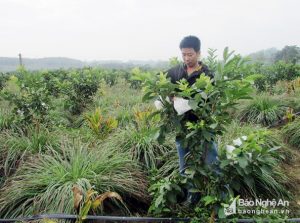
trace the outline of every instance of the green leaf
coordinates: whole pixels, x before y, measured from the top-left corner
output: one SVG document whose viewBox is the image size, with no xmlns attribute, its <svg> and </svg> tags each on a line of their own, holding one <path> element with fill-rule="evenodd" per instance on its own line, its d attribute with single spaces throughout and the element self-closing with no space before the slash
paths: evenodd
<svg viewBox="0 0 300 223">
<path fill-rule="evenodd" d="M 218 123 L 214 123 L 208 126 L 212 129 L 215 129 L 218 125 Z"/>
<path fill-rule="evenodd" d="M 187 190 L 192 193 L 196 193 L 201 192 L 200 190 L 195 188 L 190 188 L 192 189 Z"/>
<path fill-rule="evenodd" d="M 81 216 L 81 219 L 85 219 L 91 207 L 92 203 L 91 199 L 90 201 L 89 199 L 85 204 L 83 208 L 82 209 L 80 216 Z"/>
<path fill-rule="evenodd" d="M 219 209 L 218 212 L 218 217 L 221 219 L 226 218 L 225 212 L 224 211 L 224 207 L 223 207 Z"/>
<path fill-rule="evenodd" d="M 246 183 L 249 188 L 253 188 L 254 184 L 254 181 L 252 177 L 245 177 L 243 178 L 245 183 Z"/>
<path fill-rule="evenodd" d="M 159 195 L 155 201 L 155 207 L 158 208 L 159 208 L 160 205 L 164 203 L 164 198 L 162 194 L 160 195 Z"/>
<path fill-rule="evenodd" d="M 211 141 L 212 137 L 210 133 L 204 130 L 203 132 L 202 132 L 204 137 L 207 141 Z"/>
<path fill-rule="evenodd" d="M 153 93 L 154 92 L 148 92 L 143 96 L 142 100 L 143 102 L 153 99 L 155 97 Z"/>
<path fill-rule="evenodd" d="M 229 165 L 231 161 L 227 159 L 223 160 L 222 160 L 220 164 L 220 166 L 222 169 L 228 165 Z"/>
<path fill-rule="evenodd" d="M 206 206 L 212 203 L 215 203 L 216 199 L 217 201 L 216 197 L 210 196 L 209 195 L 204 197 L 201 199 L 201 200 L 205 202 L 205 206 Z"/>
<path fill-rule="evenodd" d="M 243 157 L 239 157 L 238 160 L 239 166 L 244 169 L 248 164 L 248 162 L 247 158 Z"/>
<path fill-rule="evenodd" d="M 177 203 L 176 194 L 174 193 L 168 193 L 167 199 L 173 204 Z"/>
<path fill-rule="evenodd" d="M 165 207 L 165 208 L 162 209 L 163 212 L 170 212 L 171 210 L 170 209 Z"/>
<path fill-rule="evenodd" d="M 197 133 L 197 130 L 193 130 L 193 131 L 186 135 L 186 139 L 190 138 L 191 137 Z"/>
<path fill-rule="evenodd" d="M 198 109 L 198 102 L 195 100 L 192 99 L 188 101 L 188 105 L 192 108 L 192 110 L 196 111 L 194 110 Z"/>
<path fill-rule="evenodd" d="M 231 184 L 231 188 L 232 186 L 236 191 L 240 191 L 240 186 L 241 186 L 239 182 L 235 182 Z"/>
<path fill-rule="evenodd" d="M 203 99 L 206 100 L 207 100 L 208 96 L 207 95 L 205 92 L 202 92 L 200 93 Z"/>
</svg>

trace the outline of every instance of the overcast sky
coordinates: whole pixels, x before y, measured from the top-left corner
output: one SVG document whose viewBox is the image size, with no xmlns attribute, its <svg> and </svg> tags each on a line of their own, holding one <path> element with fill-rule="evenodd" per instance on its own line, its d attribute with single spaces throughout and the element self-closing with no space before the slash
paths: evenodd
<svg viewBox="0 0 300 223">
<path fill-rule="evenodd" d="M 300 0 L 294 0 L 161 0 L 0 0 L 0 56 L 16 57 L 20 51 L 24 57 L 34 58 L 59 56 L 87 60 L 117 59 L 124 60 L 136 59 L 145 60 L 167 59 L 173 56 L 181 56 L 178 46 L 180 41 L 185 35 L 196 35 L 202 40 L 202 53 L 205 57 L 208 48 L 215 48 L 221 52 L 226 45 L 243 55 L 263 49 L 274 47 L 280 49 L 287 45 L 300 45 Z"/>
</svg>

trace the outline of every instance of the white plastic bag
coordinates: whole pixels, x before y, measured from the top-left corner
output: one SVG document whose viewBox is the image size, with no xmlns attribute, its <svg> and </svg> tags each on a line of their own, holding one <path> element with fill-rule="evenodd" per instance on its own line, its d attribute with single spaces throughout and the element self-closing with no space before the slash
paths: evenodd
<svg viewBox="0 0 300 223">
<path fill-rule="evenodd" d="M 173 102 L 174 100 L 174 107 L 177 112 L 178 115 L 181 115 L 188 111 L 192 109 L 189 105 L 189 103 L 188 105 L 189 100 L 184 99 L 180 97 L 174 97 Z"/>
</svg>

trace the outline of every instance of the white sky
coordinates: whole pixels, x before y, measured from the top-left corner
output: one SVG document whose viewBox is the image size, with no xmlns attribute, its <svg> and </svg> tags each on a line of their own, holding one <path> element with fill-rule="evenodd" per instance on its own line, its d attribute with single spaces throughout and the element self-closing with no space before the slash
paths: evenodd
<svg viewBox="0 0 300 223">
<path fill-rule="evenodd" d="M 166 60 L 173 56 L 180 56 L 179 43 L 184 36 L 193 35 L 200 37 L 202 44 L 202 54 L 206 56 L 207 48 L 216 48 L 220 53 L 226 45 L 238 53 L 245 54 L 272 47 L 280 49 L 286 45 L 300 45 L 300 0 L 175 0 L 0 0 L 0 56 L 16 57 L 20 51 L 24 57 L 34 58 L 60 56 L 86 60 L 119 59 L 124 60 L 137 59 L 141 60 L 152 59 L 162 59 Z"/>
</svg>

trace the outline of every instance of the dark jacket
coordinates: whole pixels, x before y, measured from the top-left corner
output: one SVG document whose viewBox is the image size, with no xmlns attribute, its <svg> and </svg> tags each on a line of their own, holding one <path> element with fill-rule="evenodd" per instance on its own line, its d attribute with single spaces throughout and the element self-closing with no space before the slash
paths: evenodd
<svg viewBox="0 0 300 223">
<path fill-rule="evenodd" d="M 201 68 L 197 71 L 195 71 L 191 74 L 189 75 L 188 76 L 186 64 L 182 63 L 172 68 L 167 71 L 167 77 L 170 77 L 172 83 L 175 83 L 181 79 L 184 78 L 187 80 L 190 85 L 194 84 L 197 78 L 203 73 L 211 78 L 214 78 L 214 74 L 213 73 L 209 71 L 208 67 L 200 61 L 198 62 Z"/>
<path fill-rule="evenodd" d="M 194 72 L 188 76 L 186 64 L 182 63 L 172 68 L 167 71 L 167 77 L 170 77 L 172 83 L 175 83 L 181 79 L 184 78 L 188 81 L 189 85 L 191 85 L 195 83 L 197 78 L 199 78 L 202 73 L 204 73 L 211 78 L 214 78 L 214 74 L 209 70 L 207 66 L 200 61 L 199 60 L 200 69 Z M 189 111 L 184 114 L 184 117 L 182 121 L 190 121 L 194 122 L 198 120 L 197 116 L 193 114 L 193 111 Z"/>
</svg>

